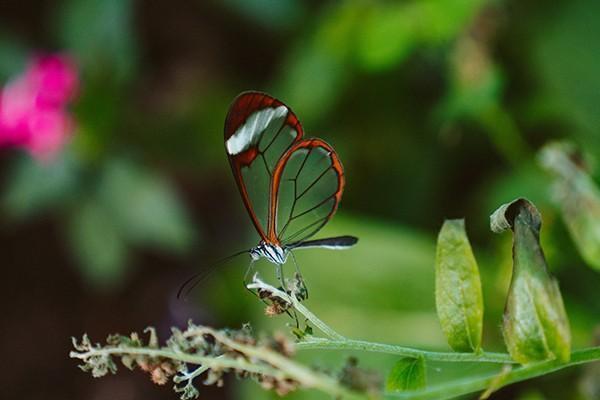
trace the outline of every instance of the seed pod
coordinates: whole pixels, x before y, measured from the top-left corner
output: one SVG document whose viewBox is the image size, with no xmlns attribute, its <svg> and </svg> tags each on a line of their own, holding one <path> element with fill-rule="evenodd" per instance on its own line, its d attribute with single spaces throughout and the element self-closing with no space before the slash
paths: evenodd
<svg viewBox="0 0 600 400">
<path fill-rule="evenodd" d="M 483 303 L 480 277 L 478 267 L 465 231 L 464 220 L 445 220 L 438 236 L 436 259 L 436 306 L 441 325 L 449 344 L 455 351 L 472 352 L 479 352 L 481 343 L 483 318 Z"/>
<path fill-rule="evenodd" d="M 506 345 L 512 358 L 521 364 L 550 359 L 556 359 L 566 362 L 570 357 L 570 328 L 558 284 L 549 274 L 544 255 L 539 242 L 539 234 L 541 226 L 541 215 L 535 206 L 527 200 L 522 198 L 501 206 L 491 217 L 491 230 L 498 233 L 511 228 L 513 232 L 513 272 L 505 309 L 502 329 Z"/>
</svg>

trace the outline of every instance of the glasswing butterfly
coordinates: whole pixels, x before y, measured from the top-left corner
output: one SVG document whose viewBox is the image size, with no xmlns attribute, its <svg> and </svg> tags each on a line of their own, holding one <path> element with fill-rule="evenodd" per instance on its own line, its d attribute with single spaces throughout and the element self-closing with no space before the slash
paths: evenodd
<svg viewBox="0 0 600 400">
<path fill-rule="evenodd" d="M 347 249 L 359 240 L 352 236 L 342 236 L 320 239 L 311 239 L 333 216 L 339 205 L 344 187 L 344 176 L 342 164 L 331 146 L 319 138 L 305 138 L 301 124 L 291 109 L 280 101 L 265 93 L 251 91 L 242 93 L 236 97 L 230 107 L 225 121 L 224 136 L 225 149 L 245 207 L 260 238 L 259 244 L 251 249 L 234 254 L 230 257 L 250 253 L 251 262 L 244 279 L 245 284 L 255 261 L 264 258 L 276 265 L 277 277 L 285 291 L 285 287 L 281 270 L 292 250 L 317 247 L 331 249 Z M 183 289 L 191 280 L 183 284 Z"/>
</svg>

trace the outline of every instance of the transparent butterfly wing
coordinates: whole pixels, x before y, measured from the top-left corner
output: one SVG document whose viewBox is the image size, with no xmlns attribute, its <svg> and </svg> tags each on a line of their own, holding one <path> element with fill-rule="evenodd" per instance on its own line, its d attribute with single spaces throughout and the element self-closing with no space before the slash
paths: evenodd
<svg viewBox="0 0 600 400">
<path fill-rule="evenodd" d="M 273 178 L 271 208 L 270 212 L 274 217 L 269 227 L 269 236 L 275 236 L 281 244 L 286 245 L 294 243 L 300 243 L 312 236 L 326 224 L 335 212 L 341 199 L 344 185 L 343 169 L 338 157 L 332 147 L 322 140 L 318 139 L 307 139 L 294 144 L 281 159 L 276 167 Z"/>
<path fill-rule="evenodd" d="M 296 143 L 300 141 L 303 135 L 301 126 L 297 118 L 291 110 L 281 102 L 266 94 L 257 92 L 246 92 L 237 97 L 231 106 L 226 119 L 225 128 L 225 146 L 236 181 L 246 207 L 254 225 L 263 240 L 270 240 L 267 230 L 271 223 L 271 192 L 272 182 L 275 169 L 282 156 Z"/>
</svg>

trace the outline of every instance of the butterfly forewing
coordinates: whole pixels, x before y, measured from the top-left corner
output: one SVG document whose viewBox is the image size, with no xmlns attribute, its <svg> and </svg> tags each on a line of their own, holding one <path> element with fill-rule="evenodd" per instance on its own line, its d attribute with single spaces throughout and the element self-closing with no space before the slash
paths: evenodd
<svg viewBox="0 0 600 400">
<path fill-rule="evenodd" d="M 245 205 L 256 228 L 263 240 L 268 240 L 267 230 L 271 220 L 270 195 L 273 175 L 277 164 L 281 158 L 291 146 L 301 140 L 303 132 L 297 118 L 289 108 L 279 101 L 265 94 L 256 92 L 249 92 L 239 95 L 230 108 L 225 125 L 225 145 L 235 178 Z"/>
</svg>

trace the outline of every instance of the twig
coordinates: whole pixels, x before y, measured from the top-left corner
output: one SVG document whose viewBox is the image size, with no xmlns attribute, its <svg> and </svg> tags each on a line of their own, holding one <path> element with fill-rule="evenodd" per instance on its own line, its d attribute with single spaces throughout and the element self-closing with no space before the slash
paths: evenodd
<svg viewBox="0 0 600 400">
<path fill-rule="evenodd" d="M 317 328 L 330 338 L 338 340 L 345 340 L 345 337 L 338 333 L 315 315 L 304 306 L 300 302 L 296 297 L 274 287 L 266 283 L 259 278 L 257 274 L 253 278 L 253 282 L 247 285 L 248 289 L 260 289 L 268 291 L 273 295 L 285 301 L 291 305 Z"/>
<path fill-rule="evenodd" d="M 486 389 L 497 380 L 498 373 L 476 377 L 472 377 L 461 380 L 452 381 L 447 383 L 434 386 L 423 390 L 397 393 L 387 393 L 386 398 L 421 400 L 442 400 Z M 572 352 L 570 362 L 564 363 L 555 360 L 545 361 L 516 368 L 506 373 L 502 373 L 502 386 L 536 377 L 577 365 L 600 360 L 600 346 L 589 348 L 576 350 Z"/>
<path fill-rule="evenodd" d="M 489 352 L 475 353 L 438 352 L 421 350 L 408 347 L 351 339 L 335 340 L 313 337 L 311 337 L 296 344 L 296 348 L 300 350 L 309 350 L 313 349 L 330 350 L 356 350 L 397 355 L 408 357 L 422 357 L 427 360 L 433 361 L 454 362 L 468 362 L 499 363 L 506 364 L 515 363 L 507 353 L 487 353 Z"/>
</svg>

